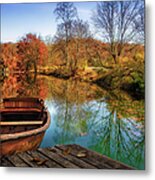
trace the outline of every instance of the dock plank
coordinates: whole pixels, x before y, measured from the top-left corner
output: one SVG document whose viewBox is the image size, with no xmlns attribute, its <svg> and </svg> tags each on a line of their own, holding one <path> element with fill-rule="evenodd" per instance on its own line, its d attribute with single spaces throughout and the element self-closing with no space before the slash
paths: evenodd
<svg viewBox="0 0 155 180">
<path fill-rule="evenodd" d="M 15 155 L 8 156 L 6 157 L 7 161 L 8 161 L 13 165 L 11 166 L 18 167 L 30 167 L 24 162 L 15 154 Z"/>
<path fill-rule="evenodd" d="M 29 151 L 27 152 L 30 156 L 31 155 L 32 158 L 37 159 L 41 159 L 41 161 L 44 161 L 45 159 L 45 161 L 44 165 L 49 168 L 63 168 L 63 166 L 61 166 L 54 161 L 53 161 L 42 154 L 38 151 Z M 41 165 L 37 165 L 40 167 L 41 167 Z"/>
<path fill-rule="evenodd" d="M 23 153 L 18 153 L 17 156 L 25 163 L 30 167 L 38 167 L 38 165 L 33 161 L 32 157 L 28 154 L 26 153 L 28 152 L 21 152 Z"/>
<path fill-rule="evenodd" d="M 3 166 L 12 167 L 28 167 L 59 168 L 73 168 L 80 169 L 78 168 L 97 169 L 118 169 L 133 170 L 134 168 L 117 161 L 93 151 L 85 148 L 78 145 L 72 144 L 74 145 L 62 145 L 46 148 L 38 148 L 37 150 L 24 152 L 6 156 L 1 158 L 1 165 Z"/>
<path fill-rule="evenodd" d="M 67 168 L 80 168 L 80 167 L 68 161 L 58 154 L 55 153 L 47 149 L 38 149 L 39 153 L 40 152 L 48 158 L 51 158 L 49 159 L 53 160 L 62 166 L 62 167 Z"/>
<path fill-rule="evenodd" d="M 95 160 L 88 151 L 82 148 L 82 149 L 75 148 L 74 145 L 70 146 L 62 146 L 64 145 L 58 147 L 62 149 L 62 150 L 66 150 L 65 149 L 70 147 L 72 149 L 71 153 L 74 157 L 78 158 L 87 163 L 91 165 L 96 167 L 98 169 L 112 169 L 112 167 L 105 163 L 105 160 L 101 160 L 103 161 L 102 163 L 99 161 L 100 162 L 96 161 L 96 157 Z M 78 157 L 78 154 L 82 153 L 80 154 L 84 153 L 85 155 L 85 157 Z"/>
<path fill-rule="evenodd" d="M 0 165 L 2 165 L 4 167 L 12 167 L 13 165 L 14 164 L 10 164 L 12 163 L 6 159 L 8 158 L 3 158 L 2 160 L 1 158 Z"/>
<path fill-rule="evenodd" d="M 93 169 L 97 168 L 96 167 L 83 161 L 82 161 L 79 159 L 73 156 L 69 153 L 67 154 L 66 152 L 66 155 L 64 155 L 62 150 L 60 148 L 56 147 L 54 148 L 49 148 L 49 150 L 55 150 L 55 152 L 65 159 L 73 163 L 81 168 Z"/>
<path fill-rule="evenodd" d="M 74 150 L 70 152 L 75 156 L 80 152 L 85 152 L 86 154 L 86 156 L 81 158 L 82 160 L 95 166 L 97 167 L 95 168 L 106 169 L 133 169 L 133 168 L 120 162 L 119 162 L 108 157 L 100 154 L 91 150 L 89 150 L 81 146 L 75 144 L 73 145 L 62 145 L 58 147 L 62 149 L 69 148 L 69 147 Z"/>
</svg>

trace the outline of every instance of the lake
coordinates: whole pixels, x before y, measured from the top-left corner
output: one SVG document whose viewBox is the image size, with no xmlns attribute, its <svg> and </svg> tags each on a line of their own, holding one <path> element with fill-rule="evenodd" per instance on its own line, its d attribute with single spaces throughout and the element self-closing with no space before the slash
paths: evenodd
<svg viewBox="0 0 155 180">
<path fill-rule="evenodd" d="M 108 91 L 94 84 L 80 81 L 73 79 L 66 80 L 53 77 L 34 75 L 24 76 L 19 74 L 17 75 L 12 75 L 0 81 L 0 89 L 2 97 L 36 97 L 43 98 L 46 106 L 50 113 L 51 118 L 51 122 L 50 126 L 46 132 L 40 147 L 47 147 L 62 144 L 78 144 L 92 150 L 132 166 L 138 169 L 144 169 L 145 135 L 144 105 L 144 100 L 134 100 L 125 92 L 118 90 Z"/>
</svg>

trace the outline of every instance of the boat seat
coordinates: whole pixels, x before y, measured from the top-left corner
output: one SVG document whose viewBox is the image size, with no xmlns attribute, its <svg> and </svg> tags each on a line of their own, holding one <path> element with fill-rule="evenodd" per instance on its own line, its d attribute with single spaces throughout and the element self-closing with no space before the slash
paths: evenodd
<svg viewBox="0 0 155 180">
<path fill-rule="evenodd" d="M 41 110 L 36 108 L 28 108 L 30 109 L 24 108 L 3 108 L 5 109 L 0 109 L 1 114 L 2 113 L 5 112 L 10 113 L 8 112 L 12 113 L 23 112 L 31 113 L 32 112 L 41 112 Z"/>
<path fill-rule="evenodd" d="M 42 125 L 43 123 L 43 121 L 30 120 L 28 121 L 12 121 L 10 122 L 6 121 L 8 122 L 4 121 L 6 122 L 2 121 L 0 122 L 0 126 L 7 126 L 18 125 L 16 126 L 25 125 Z"/>
</svg>

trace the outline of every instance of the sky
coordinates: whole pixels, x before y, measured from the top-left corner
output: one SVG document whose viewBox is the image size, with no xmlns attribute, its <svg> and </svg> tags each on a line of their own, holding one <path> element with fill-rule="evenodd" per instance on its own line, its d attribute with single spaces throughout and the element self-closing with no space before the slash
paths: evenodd
<svg viewBox="0 0 155 180">
<path fill-rule="evenodd" d="M 56 3 L 33 3 L 5 4 L 1 4 L 1 41 L 2 43 L 7 42 L 16 42 L 27 33 L 37 33 L 35 34 L 40 35 L 44 38 L 46 37 L 45 36 L 49 35 L 53 36 L 56 32 L 57 23 L 55 19 L 56 19 L 56 17 L 53 12 L 56 7 Z M 74 3 L 74 4 L 76 8 L 77 8 L 79 17 L 84 20 L 89 22 L 91 25 L 91 20 L 92 12 L 96 7 L 96 2 L 78 2 Z"/>
</svg>

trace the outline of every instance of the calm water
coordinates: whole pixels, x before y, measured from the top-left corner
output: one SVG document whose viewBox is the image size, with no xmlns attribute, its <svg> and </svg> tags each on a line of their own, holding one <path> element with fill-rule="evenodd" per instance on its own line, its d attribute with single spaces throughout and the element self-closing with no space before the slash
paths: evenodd
<svg viewBox="0 0 155 180">
<path fill-rule="evenodd" d="M 27 77 L 17 76 L 10 76 L 0 83 L 2 97 L 30 96 L 43 98 L 51 116 L 51 123 L 49 128 L 46 133 L 40 147 L 47 147 L 59 144 L 78 144 L 125 163 L 139 169 L 144 169 L 144 101 L 138 101 L 134 100 L 126 93 L 118 91 L 106 91 L 95 85 L 75 80 L 63 80 L 52 77 L 34 76 Z"/>
</svg>

